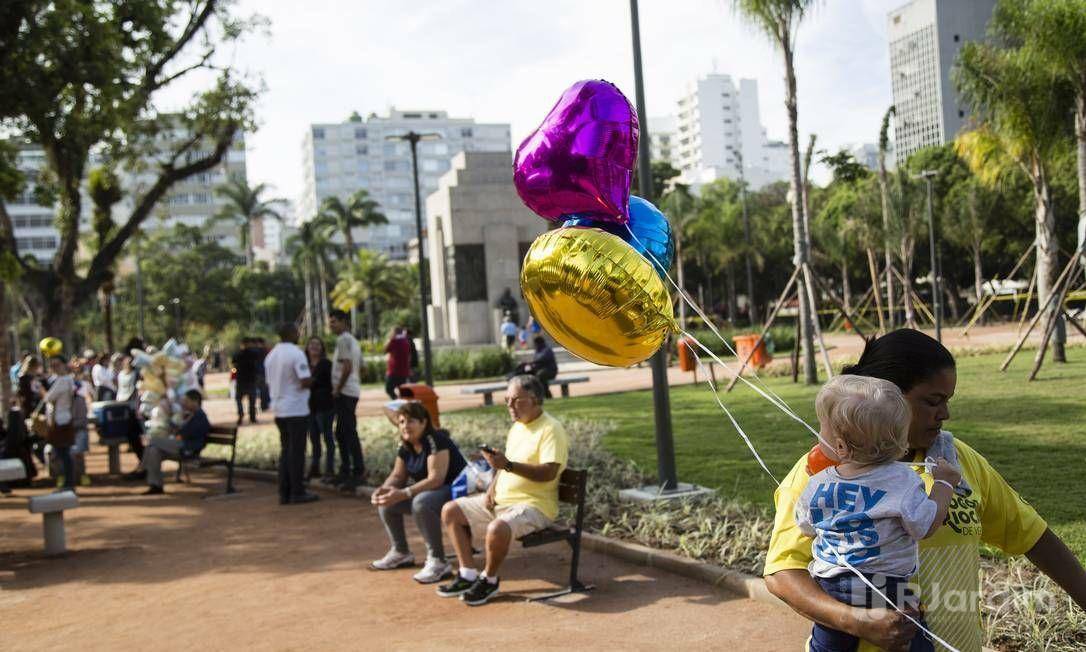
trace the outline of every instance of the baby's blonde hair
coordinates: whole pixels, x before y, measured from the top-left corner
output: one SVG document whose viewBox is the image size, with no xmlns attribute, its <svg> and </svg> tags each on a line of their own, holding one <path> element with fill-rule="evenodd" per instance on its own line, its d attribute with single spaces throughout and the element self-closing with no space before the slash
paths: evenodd
<svg viewBox="0 0 1086 652">
<path fill-rule="evenodd" d="M 840 375 L 827 382 L 820 391 L 816 400 L 816 413 L 821 424 L 845 443 L 850 452 L 852 461 L 864 464 L 879 464 L 898 459 L 906 452 L 911 411 L 901 391 L 891 382 L 878 378 L 850 375 Z"/>
</svg>

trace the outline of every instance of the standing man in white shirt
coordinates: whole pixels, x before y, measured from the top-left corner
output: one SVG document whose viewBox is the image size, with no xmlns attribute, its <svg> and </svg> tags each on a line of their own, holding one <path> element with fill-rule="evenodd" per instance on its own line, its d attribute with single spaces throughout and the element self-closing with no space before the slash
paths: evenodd
<svg viewBox="0 0 1086 652">
<path fill-rule="evenodd" d="M 265 376 L 272 399 L 272 405 L 275 415 L 275 422 L 280 434 L 281 450 L 279 465 L 279 486 L 280 504 L 295 504 L 312 502 L 318 500 L 317 495 L 306 492 L 304 481 L 304 470 L 309 414 L 309 389 L 312 379 L 306 355 L 296 344 L 299 337 L 298 326 L 289 322 L 279 326 L 278 333 L 281 341 L 269 352 L 264 361 Z"/>
<path fill-rule="evenodd" d="M 333 360 L 332 378 L 335 419 L 335 438 L 340 449 L 341 465 L 336 482 L 340 489 L 351 493 L 364 482 L 364 464 L 363 453 L 357 433 L 357 421 L 355 412 L 360 394 L 361 349 L 358 342 L 350 332 L 350 317 L 344 310 L 333 310 L 329 312 L 328 326 L 337 337 Z"/>
<path fill-rule="evenodd" d="M 112 367 L 109 353 L 102 353 L 98 358 L 92 369 L 91 376 L 92 383 L 95 388 L 95 400 L 100 401 L 111 401 L 115 399 L 117 392 L 116 380 Z"/>
</svg>

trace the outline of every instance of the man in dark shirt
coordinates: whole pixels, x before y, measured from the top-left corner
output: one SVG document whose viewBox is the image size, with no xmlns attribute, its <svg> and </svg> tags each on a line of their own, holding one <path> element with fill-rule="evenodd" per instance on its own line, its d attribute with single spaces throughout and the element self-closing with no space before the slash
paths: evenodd
<svg viewBox="0 0 1086 652">
<path fill-rule="evenodd" d="M 202 396 L 198 390 L 188 390 L 181 400 L 182 409 L 188 417 L 173 437 L 154 437 L 144 452 L 143 463 L 147 473 L 147 480 L 149 487 L 145 494 L 164 494 L 161 466 L 164 459 L 196 459 L 206 444 L 211 425 L 206 414 L 202 409 Z"/>
<path fill-rule="evenodd" d="M 235 396 L 237 407 L 239 425 L 244 421 L 243 397 L 248 397 L 249 414 L 251 423 L 256 423 L 256 403 L 259 389 L 258 385 L 257 368 L 262 356 L 256 349 L 253 338 L 246 337 L 242 341 L 241 349 L 232 357 L 235 370 Z"/>
<path fill-rule="evenodd" d="M 531 362 L 519 364 L 513 375 L 526 374 L 535 375 L 543 384 L 546 398 L 551 398 L 551 393 L 549 389 L 549 382 L 557 376 L 558 369 L 554 351 L 546 342 L 545 338 L 537 335 L 534 340 L 535 353 Z"/>
</svg>

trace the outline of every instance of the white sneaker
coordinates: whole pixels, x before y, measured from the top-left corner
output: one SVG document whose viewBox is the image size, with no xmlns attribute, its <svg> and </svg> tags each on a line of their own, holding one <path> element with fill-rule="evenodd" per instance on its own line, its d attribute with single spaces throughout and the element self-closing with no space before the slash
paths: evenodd
<svg viewBox="0 0 1086 652">
<path fill-rule="evenodd" d="M 370 562 L 370 568 L 376 570 L 391 570 L 414 566 L 415 562 L 413 554 L 409 553 L 401 553 L 392 548 L 382 559 Z"/>
<path fill-rule="evenodd" d="M 433 558 L 428 558 L 422 570 L 414 575 L 413 579 L 422 584 L 430 584 L 438 582 L 452 575 L 452 566 L 446 562 Z"/>
</svg>

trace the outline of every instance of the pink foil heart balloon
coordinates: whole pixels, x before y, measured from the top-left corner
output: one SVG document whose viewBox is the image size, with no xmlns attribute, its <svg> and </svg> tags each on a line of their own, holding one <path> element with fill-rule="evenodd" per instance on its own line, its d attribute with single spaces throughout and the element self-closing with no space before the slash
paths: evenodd
<svg viewBox="0 0 1086 652">
<path fill-rule="evenodd" d="M 514 183 L 520 197 L 529 208 L 544 218 L 558 222 L 573 213 L 602 222 L 626 223 L 628 219 L 628 203 L 638 145 L 639 127 L 635 111 L 625 96 L 612 83 L 601 80 L 578 81 L 565 91 L 540 126 L 521 143 L 514 159 Z"/>
</svg>

